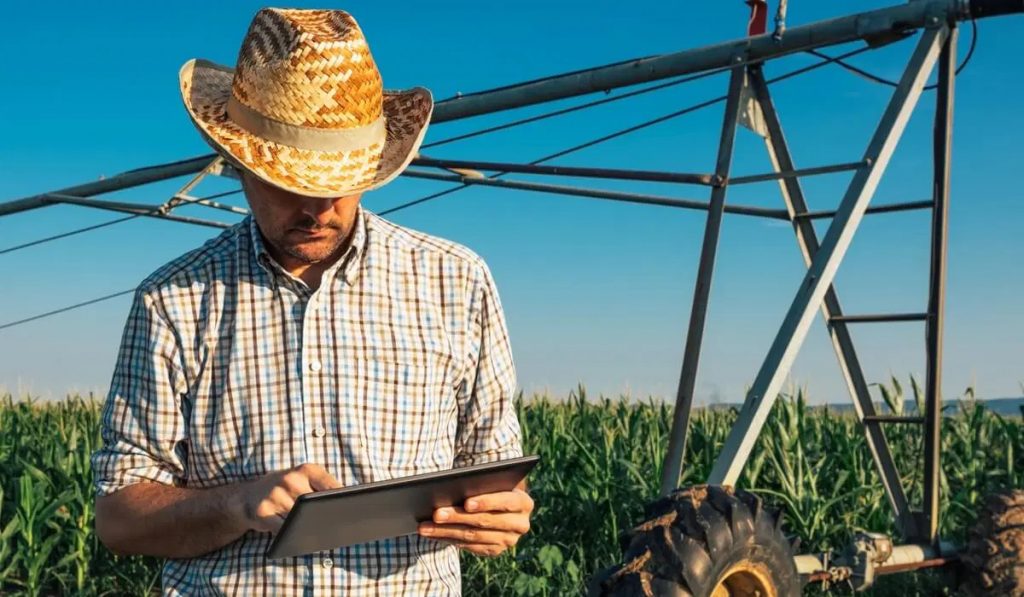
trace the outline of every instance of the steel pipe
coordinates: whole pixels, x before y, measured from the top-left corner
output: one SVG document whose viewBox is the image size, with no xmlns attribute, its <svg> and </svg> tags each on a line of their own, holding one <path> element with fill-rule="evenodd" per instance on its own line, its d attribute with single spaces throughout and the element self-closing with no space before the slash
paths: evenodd
<svg viewBox="0 0 1024 597">
<path fill-rule="evenodd" d="M 532 183 L 491 178 L 477 178 L 407 169 L 402 176 L 473 185 L 478 185 L 595 198 L 706 211 L 710 208 L 708 203 L 692 200 L 653 195 L 538 183 Z M 764 217 L 789 221 L 785 210 L 735 205 L 726 205 L 723 210 L 727 213 Z"/>
<path fill-rule="evenodd" d="M 720 69 L 744 63 L 758 62 L 794 53 L 857 40 L 877 39 L 947 22 L 959 21 L 970 17 L 970 6 L 964 0 L 919 0 L 876 10 L 808 24 L 787 29 L 781 40 L 765 34 L 657 56 L 636 59 L 460 96 L 440 102 L 435 107 L 432 122 L 438 123 L 597 92 L 604 92 L 626 86 L 714 69 Z M 1020 0 L 975 0 L 971 5 L 989 7 L 983 16 L 1013 12 L 1024 12 Z"/>
<path fill-rule="evenodd" d="M 952 127 L 958 30 L 954 26 L 942 49 L 940 60 L 933 134 L 933 196 L 936 207 L 932 211 L 928 313 L 926 332 L 926 372 L 924 399 L 925 406 L 923 504 L 924 531 L 918 540 L 935 541 L 939 534 L 942 399 L 941 394 L 943 347 L 943 329 L 946 277 L 946 264 L 952 140 Z"/>
<path fill-rule="evenodd" d="M 217 157 L 216 153 L 165 164 L 128 171 L 102 180 L 64 188 L 48 193 L 39 194 L 0 204 L 0 216 L 16 213 L 47 206 L 54 203 L 47 199 L 47 195 L 63 195 L 84 198 L 146 184 L 198 172 L 209 166 L 210 162 Z"/>
<path fill-rule="evenodd" d="M 468 160 L 455 160 L 420 157 L 413 160 L 412 164 L 417 166 L 434 167 L 456 170 L 478 170 L 577 177 L 691 184 L 710 186 L 715 184 L 719 180 L 715 175 L 709 174 L 603 168 L 529 164 L 522 164 Z"/>
<path fill-rule="evenodd" d="M 48 204 L 61 203 L 72 204 L 110 211 L 133 214 L 140 216 L 223 229 L 229 228 L 230 224 L 214 221 L 184 216 L 178 216 L 163 212 L 159 206 L 150 206 L 138 204 L 97 200 L 54 193 L 43 196 L 43 200 Z"/>
<path fill-rule="evenodd" d="M 887 574 L 943 565 L 956 561 L 959 552 L 953 544 L 946 542 L 942 542 L 939 548 L 929 544 L 911 544 L 894 546 L 890 556 L 875 567 L 876 574 Z M 832 564 L 834 559 L 825 555 L 801 554 L 793 557 L 798 573 L 804 576 L 810 576 L 812 581 L 820 581 L 833 580 L 826 563 Z"/>
<path fill-rule="evenodd" d="M 727 186 L 716 186 L 712 190 L 696 277 L 688 327 L 685 339 L 683 359 L 667 450 L 662 469 L 661 495 L 668 495 L 677 487 L 681 474 L 690 417 L 714 269 L 727 191 Z M 747 74 L 747 67 L 737 67 L 731 72 L 727 104 L 724 113 L 716 161 L 715 175 L 721 179 L 727 178 L 731 167 L 741 102 L 741 93 Z"/>
<path fill-rule="evenodd" d="M 903 322 L 914 321 L 928 321 L 928 313 L 894 313 L 892 314 L 865 314 L 843 315 L 833 315 L 829 320 L 830 324 L 834 322 L 855 323 Z"/>
<path fill-rule="evenodd" d="M 868 165 L 865 161 L 846 163 L 773 172 L 755 175 L 749 175 L 734 177 L 730 177 L 726 184 L 734 185 L 803 177 L 845 171 L 855 170 L 864 166 Z"/>
<path fill-rule="evenodd" d="M 924 418 L 919 416 L 880 415 L 873 415 L 869 416 L 864 416 L 862 420 L 866 423 L 908 424 L 920 424 L 924 423 Z"/>
<path fill-rule="evenodd" d="M 885 213 L 932 208 L 935 204 L 933 200 L 920 200 L 922 201 L 907 202 L 892 204 L 886 204 L 869 207 L 865 210 L 865 214 Z M 837 212 L 836 210 L 826 210 L 822 211 L 805 211 L 793 214 L 794 219 L 821 219 L 834 217 Z"/>
</svg>

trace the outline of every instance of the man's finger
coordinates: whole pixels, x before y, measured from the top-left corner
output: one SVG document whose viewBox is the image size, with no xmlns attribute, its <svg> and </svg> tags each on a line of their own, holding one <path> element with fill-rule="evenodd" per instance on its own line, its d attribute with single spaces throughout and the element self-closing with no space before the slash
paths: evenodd
<svg viewBox="0 0 1024 597">
<path fill-rule="evenodd" d="M 534 503 L 531 497 L 525 492 L 518 489 L 510 491 L 478 495 L 468 498 L 463 505 L 467 512 L 524 512 L 528 513 L 532 511 Z"/>
<path fill-rule="evenodd" d="M 294 507 L 295 500 L 287 490 L 279 487 L 274 489 L 271 496 L 276 510 L 275 515 L 286 516 L 289 511 Z"/>
<path fill-rule="evenodd" d="M 512 513 L 490 512 L 467 513 L 463 508 L 455 507 L 443 507 L 434 511 L 433 522 L 440 524 L 460 524 L 478 528 L 513 532 L 523 534 L 529 531 L 529 517 L 525 513 L 517 512 Z"/>
<path fill-rule="evenodd" d="M 500 555 L 509 548 L 500 545 L 486 544 L 478 544 L 453 541 L 446 541 L 459 548 L 470 552 L 476 555 L 492 557 Z"/>
<path fill-rule="evenodd" d="M 311 488 L 315 491 L 322 491 L 342 487 L 342 484 L 331 474 L 321 467 L 311 468 L 308 473 Z"/>
<path fill-rule="evenodd" d="M 309 476 L 302 471 L 298 470 L 292 470 L 284 474 L 279 481 L 279 488 L 294 497 L 313 491 Z"/>
<path fill-rule="evenodd" d="M 518 533 L 485 529 L 463 525 L 439 525 L 431 523 L 422 523 L 419 528 L 419 534 L 429 538 L 477 544 L 486 544 L 506 546 L 514 545 L 518 540 L 520 535 Z"/>
<path fill-rule="evenodd" d="M 265 532 L 273 534 L 277 534 L 283 525 L 285 518 L 283 514 L 276 514 L 261 518 L 255 523 L 257 525 L 254 528 L 260 532 Z"/>
</svg>

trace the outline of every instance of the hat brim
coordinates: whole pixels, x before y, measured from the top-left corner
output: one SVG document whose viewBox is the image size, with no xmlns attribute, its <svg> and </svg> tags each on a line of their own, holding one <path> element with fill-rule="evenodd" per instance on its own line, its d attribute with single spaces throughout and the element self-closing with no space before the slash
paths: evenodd
<svg viewBox="0 0 1024 597">
<path fill-rule="evenodd" d="M 422 143 L 433 109 L 433 102 L 430 90 L 420 87 L 399 91 L 384 91 L 383 111 L 386 127 L 386 136 L 383 142 L 352 151 L 322 151 L 298 148 L 274 142 L 254 135 L 233 122 L 226 111 L 231 92 L 234 69 L 194 58 L 180 69 L 179 80 L 182 97 L 189 116 L 205 140 L 235 167 L 248 171 L 266 182 L 297 194 L 316 197 L 338 197 L 372 190 L 390 182 L 408 166 Z"/>
</svg>

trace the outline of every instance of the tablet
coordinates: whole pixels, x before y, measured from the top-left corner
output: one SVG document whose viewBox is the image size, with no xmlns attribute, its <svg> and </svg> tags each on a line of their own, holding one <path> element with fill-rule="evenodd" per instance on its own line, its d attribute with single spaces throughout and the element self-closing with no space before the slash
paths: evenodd
<svg viewBox="0 0 1024 597">
<path fill-rule="evenodd" d="M 419 522 L 431 519 L 435 508 L 462 504 L 466 498 L 477 495 L 512 490 L 539 461 L 539 456 L 528 456 L 477 465 L 304 494 L 299 496 L 265 554 L 269 558 L 292 557 L 392 537 L 417 533 Z"/>
</svg>

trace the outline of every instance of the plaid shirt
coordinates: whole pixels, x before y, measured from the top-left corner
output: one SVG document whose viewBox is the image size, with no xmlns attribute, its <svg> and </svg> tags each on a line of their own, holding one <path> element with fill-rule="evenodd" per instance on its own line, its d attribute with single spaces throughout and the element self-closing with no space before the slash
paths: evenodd
<svg viewBox="0 0 1024 597">
<path fill-rule="evenodd" d="M 346 486 L 520 456 L 520 430 L 512 400 L 515 374 L 503 313 L 490 272 L 481 258 L 461 245 L 395 225 L 360 207 L 348 251 L 324 275 L 317 292 L 287 272 L 267 254 L 252 216 L 195 250 L 162 267 L 144 281 L 135 293 L 102 417 L 103 446 L 92 457 L 97 497 L 141 481 L 204 489 L 250 479 L 308 462 L 321 464 Z M 415 535 L 290 558 L 268 560 L 264 555 L 273 535 L 251 531 L 223 548 L 198 557 L 166 560 L 162 575 L 164 595 L 260 594 L 279 595 L 460 594 L 461 578 L 457 548 Z"/>
</svg>

